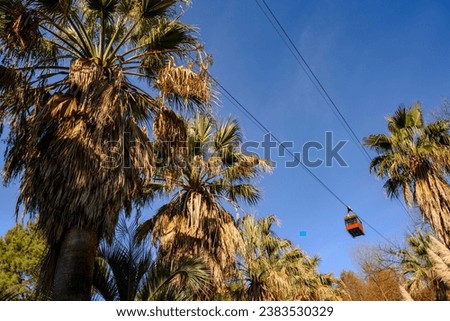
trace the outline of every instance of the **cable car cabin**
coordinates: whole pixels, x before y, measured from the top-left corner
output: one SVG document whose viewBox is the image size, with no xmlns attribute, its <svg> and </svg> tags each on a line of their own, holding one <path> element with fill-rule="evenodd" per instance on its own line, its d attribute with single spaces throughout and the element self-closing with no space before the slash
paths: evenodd
<svg viewBox="0 0 450 321">
<path fill-rule="evenodd" d="M 359 236 L 364 235 L 364 229 L 361 221 L 357 215 L 353 213 L 348 213 L 345 217 L 345 223 L 346 229 L 353 238 Z"/>
</svg>

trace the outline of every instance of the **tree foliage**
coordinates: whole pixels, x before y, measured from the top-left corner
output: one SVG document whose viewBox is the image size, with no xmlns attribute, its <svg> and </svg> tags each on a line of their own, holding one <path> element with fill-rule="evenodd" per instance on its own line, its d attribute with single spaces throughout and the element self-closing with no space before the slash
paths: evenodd
<svg viewBox="0 0 450 321">
<path fill-rule="evenodd" d="M 379 154 L 371 161 L 370 170 L 379 177 L 386 180 L 384 187 L 389 197 L 399 197 L 401 191 L 406 204 L 410 206 L 417 204 L 423 216 L 448 247 L 450 247 L 450 187 L 447 180 L 447 176 L 450 168 L 450 138 L 449 134 L 450 124 L 447 120 L 439 120 L 425 125 L 423 119 L 420 104 L 415 104 L 408 109 L 401 105 L 393 116 L 387 118 L 387 127 L 389 134 L 378 134 L 370 135 L 364 139 L 364 143 L 375 150 Z"/>
<path fill-rule="evenodd" d="M 391 262 L 386 254 L 385 250 L 379 247 L 371 246 L 360 246 L 354 254 L 354 257 L 360 268 L 360 273 L 357 274 L 351 271 L 342 271 L 341 276 L 342 288 L 347 292 L 348 296 L 346 299 L 356 301 L 398 301 L 403 299 L 401 292 L 401 287 L 404 283 L 404 279 L 397 266 Z"/>
<path fill-rule="evenodd" d="M 343 271 L 340 276 L 343 288 L 348 295 L 348 299 L 354 301 L 399 301 L 403 299 L 400 290 L 400 286 L 402 283 L 402 279 L 399 274 L 395 269 L 385 268 L 377 268 L 366 266 L 362 277 L 360 277 L 352 271 Z"/>
<path fill-rule="evenodd" d="M 96 296 L 105 300 L 115 300 L 126 301 L 139 300 L 143 301 L 154 300 L 190 300 L 198 293 L 205 291 L 205 285 L 210 281 L 210 275 L 207 266 L 199 259 L 192 259 L 174 262 L 170 265 L 163 264 L 156 259 L 149 243 L 148 238 L 138 243 L 135 238 L 137 225 L 136 221 L 130 223 L 122 218 L 117 227 L 116 236 L 113 243 L 102 242 L 99 250 L 94 272 L 94 285 Z"/>
<path fill-rule="evenodd" d="M 45 250 L 46 244 L 42 235 L 36 231 L 35 224 L 28 222 L 26 225 L 18 224 L 8 231 L 4 236 L 0 237 L 0 293 L 9 299 L 18 300 L 28 300 L 35 299 L 35 293 L 37 282 L 39 267 L 41 261 Z"/>
<path fill-rule="evenodd" d="M 153 149 L 148 132 L 150 120 L 165 120 L 155 122 L 155 138 L 179 141 L 180 137 L 173 137 L 180 123 L 179 116 L 172 109 L 187 113 L 208 108 L 212 97 L 207 72 L 207 60 L 196 37 L 194 28 L 179 19 L 189 1 L 167 0 L 127 0 L 123 1 L 81 0 L 66 1 L 50 0 L 5 0 L 0 3 L 0 123 L 9 127 L 4 175 L 4 181 L 9 182 L 17 177 L 20 181 L 20 193 L 17 206 L 32 215 L 39 214 L 38 226 L 46 238 L 50 249 L 42 271 L 42 289 L 60 299 L 88 299 L 94 259 L 99 240 L 103 238 L 112 239 L 120 211 L 128 213 L 154 174 Z M 84 292 L 73 297 L 70 292 Z M 63 257 L 64 253 L 80 251 Z M 71 288 L 84 284 L 83 289 Z M 76 240 L 78 245 L 68 249 Z M 69 259 L 79 255 L 77 261 Z"/>
<path fill-rule="evenodd" d="M 338 282 L 331 274 L 320 274 L 317 270 L 319 258 L 309 256 L 300 249 L 294 246 L 289 240 L 278 237 L 272 229 L 273 224 L 278 222 L 275 216 L 271 215 L 258 219 L 254 216 L 246 215 L 239 222 L 239 226 L 244 242 L 244 246 L 237 259 L 237 272 L 230 284 L 230 288 L 234 299 L 256 301 L 279 300 L 341 300 L 341 293 L 337 286 Z"/>
<path fill-rule="evenodd" d="M 450 252 L 447 247 L 429 233 L 424 233 L 419 231 L 407 237 L 407 247 L 397 252 L 396 255 L 400 258 L 399 267 L 405 278 L 405 288 L 414 300 L 448 300 L 448 295 L 450 288 Z"/>
<path fill-rule="evenodd" d="M 260 197 L 260 190 L 252 184 L 261 172 L 271 170 L 270 162 L 255 155 L 245 155 L 239 148 L 242 141 L 240 128 L 236 120 L 228 119 L 222 122 L 200 115 L 186 125 L 186 145 L 176 157 L 167 163 L 167 148 L 172 149 L 172 145 L 158 145 L 163 163 L 159 166 L 153 183 L 148 185 L 147 192 L 149 198 L 168 194 L 170 201 L 158 209 L 154 216 L 142 223 L 138 231 L 138 237 L 143 237 L 151 232 L 153 243 L 158 244 L 159 257 L 166 262 L 172 262 L 184 258 L 200 257 L 208 264 L 213 275 L 212 287 L 219 289 L 223 286 L 225 278 L 233 270 L 236 252 L 242 245 L 242 239 L 233 216 L 226 207 L 232 206 L 238 208 L 240 202 L 256 204 Z"/>
</svg>

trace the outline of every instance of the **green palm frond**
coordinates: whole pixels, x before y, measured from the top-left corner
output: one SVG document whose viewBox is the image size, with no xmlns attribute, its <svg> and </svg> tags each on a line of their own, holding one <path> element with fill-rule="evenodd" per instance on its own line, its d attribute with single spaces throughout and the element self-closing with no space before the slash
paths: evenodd
<svg viewBox="0 0 450 321">
<path fill-rule="evenodd" d="M 210 281 L 211 276 L 208 268 L 201 259 L 191 259 L 182 259 L 173 266 L 169 266 L 158 263 L 152 266 L 148 280 L 144 285 L 139 297 L 142 300 L 150 300 L 154 301 L 169 300 L 191 300 L 200 293 L 206 294 L 206 297 L 210 295 L 204 286 Z"/>
<path fill-rule="evenodd" d="M 211 102 L 212 85 L 207 72 L 209 64 L 196 36 L 196 29 L 180 21 L 188 1 L 162 0 L 94 0 L 72 1 L 42 0 L 30 1 L 6 0 L 0 2 L 0 127 L 9 127 L 3 180 L 7 183 L 18 177 L 20 182 L 20 192 L 17 207 L 32 215 L 39 214 L 39 225 L 50 245 L 51 263 L 58 259 L 59 248 L 67 232 L 74 228 L 96 231 L 96 239 L 112 240 L 120 212 L 130 214 L 134 206 L 159 195 L 165 188 L 152 189 L 151 195 L 141 197 L 145 186 L 150 184 L 157 171 L 155 152 L 158 146 L 150 141 L 152 124 L 162 110 L 169 110 L 166 114 L 180 116 L 170 110 L 176 107 L 185 116 L 198 111 L 206 112 Z M 179 117 L 172 117 L 173 121 L 165 131 L 166 137 L 176 141 L 183 140 L 186 129 Z M 172 76 L 170 90 L 163 91 L 157 83 L 164 71 Z M 111 260 L 120 265 L 127 248 L 121 248 Z M 146 80 L 150 86 L 139 86 L 142 79 Z M 181 169 L 177 168 L 172 176 L 181 175 Z M 137 276 L 142 272 L 136 267 L 133 273 Z M 114 276 L 114 269 L 109 268 L 109 273 Z M 164 70 L 172 63 L 171 70 Z M 188 51 L 198 55 L 188 55 Z"/>
<path fill-rule="evenodd" d="M 70 14 L 74 0 L 36 0 L 35 2 L 37 3 L 38 9 L 55 18 L 59 18 L 68 16 Z"/>
<path fill-rule="evenodd" d="M 424 129 L 424 135 L 420 137 L 418 144 L 420 145 L 431 144 L 437 144 L 440 146 L 446 146 L 448 149 L 450 146 L 450 135 L 449 137 L 450 124 L 448 121 L 441 120 L 428 124 Z"/>
<path fill-rule="evenodd" d="M 229 199 L 230 199 L 235 202 L 237 202 L 241 200 L 246 202 L 251 205 L 256 205 L 259 200 L 261 199 L 260 190 L 253 185 L 249 184 L 237 184 L 239 185 L 234 185 L 229 187 L 226 192 Z"/>
<path fill-rule="evenodd" d="M 186 259 L 172 265 L 167 265 L 152 259 L 152 250 L 147 241 L 136 242 L 137 234 L 137 225 L 133 224 L 129 225 L 123 218 L 119 224 L 114 242 L 110 245 L 103 243 L 99 251 L 94 272 L 94 286 L 98 298 L 105 300 L 119 300 L 123 301 L 134 300 L 188 300 L 204 290 L 204 286 L 210 279 L 209 269 L 200 259 Z"/>
<path fill-rule="evenodd" d="M 168 10 L 169 9 L 173 7 L 173 5 L 182 1 L 176 0 L 142 0 L 138 1 L 141 15 L 145 18 L 152 18 L 166 14 Z"/>
<path fill-rule="evenodd" d="M 369 147 L 375 149 L 376 151 L 380 153 L 384 152 L 388 152 L 392 150 L 393 148 L 391 140 L 389 137 L 383 134 L 379 134 L 375 135 L 368 135 L 370 136 L 364 138 L 364 144 Z"/>
<path fill-rule="evenodd" d="M 215 133 L 214 138 L 215 149 L 220 153 L 221 151 L 231 147 L 232 148 L 238 147 L 242 140 L 240 127 L 236 120 L 228 118 L 223 123 L 219 124 Z"/>
<path fill-rule="evenodd" d="M 233 292 L 238 299 L 251 300 L 321 300 L 325 299 L 336 300 L 342 298 L 336 289 L 337 280 L 331 275 L 323 275 L 317 272 L 319 257 L 310 257 L 301 250 L 297 248 L 288 240 L 280 238 L 275 234 L 272 228 L 278 221 L 275 215 L 271 215 L 257 219 L 252 215 L 247 215 L 238 221 L 244 242 L 244 250 L 239 253 L 237 281 L 240 277 L 242 281 L 233 283 Z"/>
<path fill-rule="evenodd" d="M 113 14 L 115 14 L 119 5 L 120 1 L 116 0 L 86 0 L 86 8 L 94 12 L 103 19 L 107 20 L 112 21 L 113 17 Z"/>
<path fill-rule="evenodd" d="M 153 217 L 143 223 L 139 231 L 140 237 L 151 231 L 154 244 L 160 244 L 159 253 L 164 263 L 183 257 L 202 257 L 211 269 L 213 276 L 213 287 L 222 287 L 226 276 L 233 268 L 236 251 L 242 246 L 242 240 L 233 217 L 225 208 L 230 205 L 238 210 L 240 202 L 254 205 L 260 198 L 260 191 L 252 184 L 252 180 L 268 167 L 268 163 L 254 155 L 250 156 L 243 155 L 239 150 L 241 139 L 239 126 L 236 121 L 229 119 L 222 123 L 202 115 L 189 122 L 186 127 L 187 143 L 187 150 L 177 153 L 178 160 L 156 171 L 156 178 L 170 195 L 170 202 L 159 209 Z"/>
</svg>

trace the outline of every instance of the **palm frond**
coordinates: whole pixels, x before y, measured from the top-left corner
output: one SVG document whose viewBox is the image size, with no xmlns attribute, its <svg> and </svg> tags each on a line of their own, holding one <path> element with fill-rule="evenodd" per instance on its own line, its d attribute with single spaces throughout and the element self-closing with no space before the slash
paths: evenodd
<svg viewBox="0 0 450 321">
<path fill-rule="evenodd" d="M 177 2 L 181 2 L 178 0 L 141 0 L 137 3 L 139 3 L 139 7 L 141 16 L 148 19 L 153 18 L 159 16 L 167 15 L 168 14 L 168 10 L 174 6 Z"/>
<path fill-rule="evenodd" d="M 204 286 L 212 279 L 207 265 L 200 259 L 192 259 L 183 259 L 175 265 L 169 266 L 157 263 L 153 266 L 147 283 L 145 284 L 140 296 L 141 300 L 191 300 L 200 293 L 204 293 L 206 297 L 210 295 Z"/>
<path fill-rule="evenodd" d="M 393 147 L 392 144 L 391 139 L 387 136 L 383 134 L 378 134 L 374 135 L 368 135 L 370 136 L 364 138 L 363 143 L 367 146 L 374 149 L 379 153 L 391 151 Z"/>
<path fill-rule="evenodd" d="M 156 171 L 155 146 L 147 129 L 160 109 L 163 94 L 155 86 L 155 77 L 168 62 L 168 57 L 176 57 L 174 68 L 182 69 L 179 79 L 172 80 L 183 91 L 183 84 L 191 86 L 193 78 L 201 86 L 200 71 L 201 59 L 183 56 L 182 51 L 200 47 L 193 28 L 178 21 L 183 12 L 179 10 L 180 1 L 158 0 L 121 1 L 109 0 L 67 1 L 44 0 L 30 1 L 6 0 L 0 2 L 0 46 L 1 50 L 0 79 L 0 117 L 2 124 L 9 127 L 4 180 L 9 183 L 15 176 L 20 178 L 20 192 L 17 207 L 32 215 L 39 214 L 39 226 L 49 243 L 48 270 L 43 275 L 50 292 L 61 244 L 65 234 L 74 227 L 97 232 L 96 238 L 112 241 L 120 212 L 130 215 L 132 208 L 145 201 L 142 195 L 144 189 L 151 181 Z M 205 95 L 191 94 L 189 105 L 192 111 L 203 109 L 210 101 L 203 101 Z M 185 130 L 173 125 L 166 133 L 167 138 L 181 140 Z M 163 64 L 146 68 L 147 76 L 143 71 L 146 57 L 155 56 Z M 143 78 L 150 82 L 150 87 L 139 87 L 138 81 Z M 118 265 L 125 252 L 121 249 L 114 260 Z M 173 106 L 167 97 L 163 105 L 168 108 Z M 178 129 L 179 137 L 168 137 Z M 136 268 L 135 275 L 141 274 L 142 270 Z"/>
<path fill-rule="evenodd" d="M 211 100 L 211 83 L 207 74 L 193 71 L 192 67 L 176 66 L 174 60 L 169 60 L 169 63 L 158 71 L 158 75 L 155 84 L 165 98 L 169 99 L 175 99 L 179 98 L 183 100 L 185 105 L 188 106 L 190 100 L 197 104 L 209 104 Z"/>
<path fill-rule="evenodd" d="M 449 124 L 445 121 L 439 121 L 426 125 L 423 120 L 420 104 L 416 103 L 408 108 L 400 106 L 393 116 L 387 118 L 389 136 L 382 134 L 368 136 L 364 140 L 366 145 L 373 148 L 378 152 L 378 156 L 373 158 L 370 165 L 370 171 L 386 180 L 384 187 L 390 197 L 399 197 L 401 188 L 407 205 L 417 204 L 425 219 L 429 221 L 433 228 L 444 240 L 445 244 L 450 244 L 450 220 L 450 204 L 446 200 L 450 195 L 450 187 L 445 177 L 448 172 L 450 151 L 449 146 Z"/>
<path fill-rule="evenodd" d="M 67 17 L 71 12 L 71 11 L 73 4 L 73 0 L 36 0 L 37 5 L 39 9 L 52 17 L 57 18 Z"/>
<path fill-rule="evenodd" d="M 96 13 L 102 19 L 104 19 L 112 21 L 113 17 L 113 14 L 116 13 L 117 8 L 119 5 L 120 1 L 116 0 L 86 0 L 86 5 L 87 9 L 92 11 Z"/>
</svg>

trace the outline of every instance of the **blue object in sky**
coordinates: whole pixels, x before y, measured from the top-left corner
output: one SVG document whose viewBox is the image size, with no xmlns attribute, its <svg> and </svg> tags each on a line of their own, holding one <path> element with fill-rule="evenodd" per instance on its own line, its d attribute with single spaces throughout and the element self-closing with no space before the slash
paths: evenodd
<svg viewBox="0 0 450 321">
<path fill-rule="evenodd" d="M 299 234 L 300 237 L 306 237 L 307 236 L 307 232 L 305 231 L 300 231 Z"/>
</svg>

